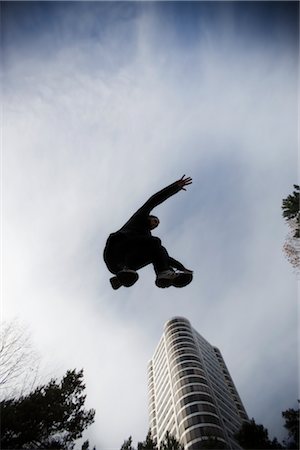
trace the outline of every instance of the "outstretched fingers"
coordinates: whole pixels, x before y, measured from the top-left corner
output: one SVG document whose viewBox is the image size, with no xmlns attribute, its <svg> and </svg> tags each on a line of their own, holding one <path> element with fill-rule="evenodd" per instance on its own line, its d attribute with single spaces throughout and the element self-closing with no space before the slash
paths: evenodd
<svg viewBox="0 0 300 450">
<path fill-rule="evenodd" d="M 187 178 L 181 180 L 185 183 L 183 184 L 187 185 L 192 184 L 192 178 L 191 177 L 187 177 Z"/>
<path fill-rule="evenodd" d="M 181 177 L 181 179 L 177 181 L 177 183 L 181 189 L 186 190 L 185 187 L 186 186 L 192 184 L 192 178 L 190 177 L 186 177 L 185 174 Z"/>
</svg>

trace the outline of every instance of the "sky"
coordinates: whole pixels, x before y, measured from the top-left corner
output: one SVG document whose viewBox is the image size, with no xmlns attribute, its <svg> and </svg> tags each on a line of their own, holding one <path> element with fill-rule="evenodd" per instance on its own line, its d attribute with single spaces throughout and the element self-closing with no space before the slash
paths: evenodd
<svg viewBox="0 0 300 450">
<path fill-rule="evenodd" d="M 289 230 L 281 215 L 281 200 L 291 193 L 298 176 L 297 149 L 299 7 L 297 2 L 29 2 L 2 2 L 2 240 L 2 321 L 9 321 L 16 317 L 30 329 L 34 347 L 40 354 L 46 373 L 59 378 L 69 369 L 83 369 L 87 395 L 86 406 L 96 409 L 95 423 L 83 434 L 99 450 L 117 450 L 131 434 L 134 444 L 144 439 L 148 431 L 147 392 L 147 366 L 162 334 L 165 322 L 175 316 L 185 316 L 202 336 L 220 349 L 249 416 L 268 428 L 270 437 L 285 438 L 281 411 L 296 406 L 299 396 L 297 278 L 281 250 Z M 119 228 L 151 195 L 184 175 L 193 177 L 193 184 L 152 211 L 160 218 L 160 225 L 153 234 L 159 236 L 171 255 L 194 272 L 194 281 L 183 289 L 157 289 L 152 266 L 141 269 L 138 284 L 112 291 L 102 253 L 108 235 Z"/>
</svg>

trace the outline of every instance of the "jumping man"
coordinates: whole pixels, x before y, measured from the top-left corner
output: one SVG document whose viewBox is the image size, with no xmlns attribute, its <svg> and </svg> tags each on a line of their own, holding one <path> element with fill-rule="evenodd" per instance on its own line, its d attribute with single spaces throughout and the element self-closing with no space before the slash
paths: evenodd
<svg viewBox="0 0 300 450">
<path fill-rule="evenodd" d="M 108 239 L 104 251 L 104 260 L 110 272 L 116 275 L 109 279 L 113 289 L 117 289 L 121 286 L 130 287 L 138 280 L 137 270 L 149 264 L 153 264 L 156 275 L 156 279 L 155 284 L 160 288 L 166 288 L 172 285 L 176 287 L 181 287 L 185 286 L 191 282 L 193 277 L 193 272 L 187 269 L 179 262 L 170 256 L 158 237 L 152 236 L 151 231 L 159 225 L 159 219 L 149 213 L 157 206 L 173 195 L 182 190 L 186 190 L 186 187 L 192 183 L 192 178 L 183 176 L 181 178 L 152 196 L 123 226 L 120 230 L 111 234 Z"/>
</svg>

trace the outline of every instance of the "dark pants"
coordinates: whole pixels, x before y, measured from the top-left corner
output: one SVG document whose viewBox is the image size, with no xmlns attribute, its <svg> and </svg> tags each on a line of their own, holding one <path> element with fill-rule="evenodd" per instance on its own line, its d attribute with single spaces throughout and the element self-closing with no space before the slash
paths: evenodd
<svg viewBox="0 0 300 450">
<path fill-rule="evenodd" d="M 129 237 L 125 236 L 121 236 L 117 233 L 110 236 L 107 242 L 104 252 L 104 259 L 109 270 L 115 274 L 125 267 L 129 269 L 137 270 L 149 264 L 153 264 L 156 274 L 172 267 L 183 270 L 184 266 L 169 256 L 167 250 L 161 244 L 161 239 L 152 236 L 148 237 L 135 236 Z"/>
</svg>

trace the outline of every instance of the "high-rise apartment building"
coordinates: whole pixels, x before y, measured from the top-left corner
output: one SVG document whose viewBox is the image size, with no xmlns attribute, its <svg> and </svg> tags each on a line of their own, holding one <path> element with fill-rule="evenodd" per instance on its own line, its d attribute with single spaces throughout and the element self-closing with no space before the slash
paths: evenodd
<svg viewBox="0 0 300 450">
<path fill-rule="evenodd" d="M 224 448 L 233 449 L 240 449 L 233 436 L 240 428 L 243 422 L 248 420 L 248 417 L 219 349 L 208 343 L 191 325 L 187 319 L 180 317 L 175 317 L 165 324 L 164 331 L 152 359 L 148 364 L 149 410 L 150 427 L 153 437 L 159 446 L 168 431 L 179 440 L 186 450 L 199 450 L 204 441 L 211 437 L 215 437 Z"/>
</svg>

